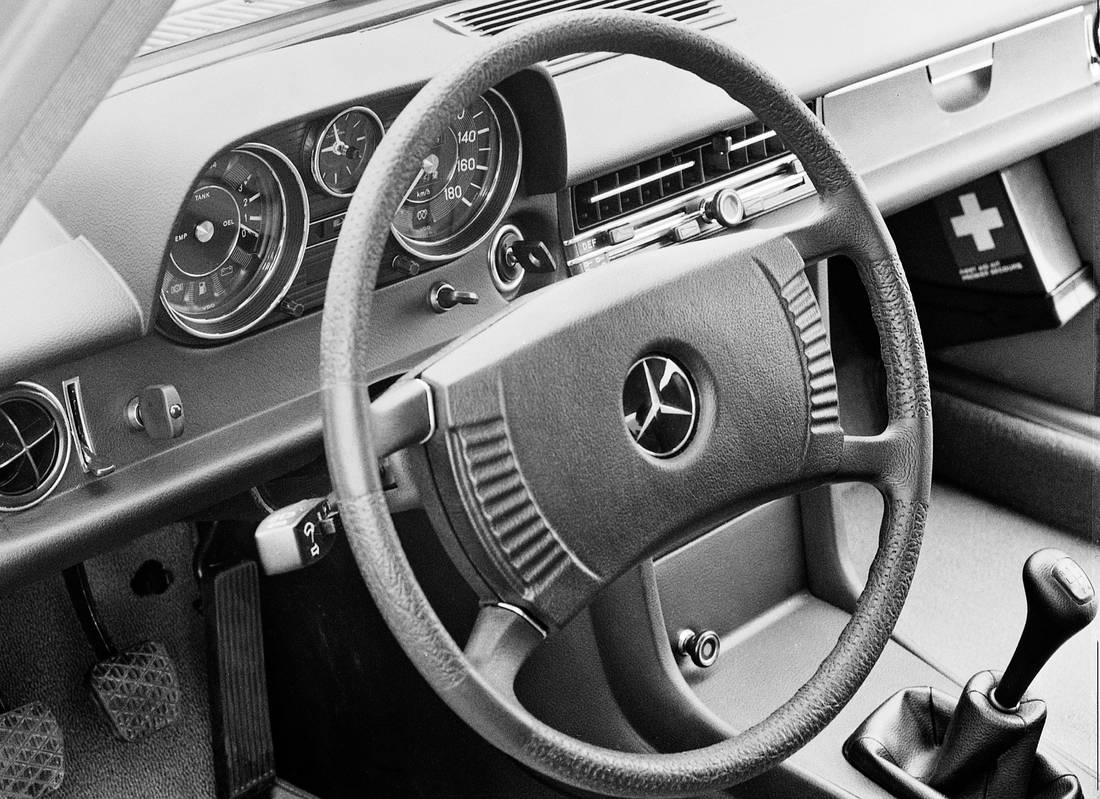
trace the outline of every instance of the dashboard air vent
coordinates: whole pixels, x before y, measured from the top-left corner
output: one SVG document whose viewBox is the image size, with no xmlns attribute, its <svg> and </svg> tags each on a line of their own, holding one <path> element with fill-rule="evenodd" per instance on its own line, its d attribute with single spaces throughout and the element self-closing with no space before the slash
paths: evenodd
<svg viewBox="0 0 1100 799">
<path fill-rule="evenodd" d="M 62 408 L 54 396 L 45 389 L 32 383 L 22 382 L 0 393 L 0 511 L 22 510 L 43 501 L 55 488 L 67 466 L 70 450 L 70 436 Z"/>
<path fill-rule="evenodd" d="M 464 35 L 479 37 L 496 36 L 519 24 L 544 16 L 568 11 L 587 10 L 615 10 L 640 12 L 671 19 L 701 28 L 709 28 L 734 19 L 722 0 L 504 0 L 491 0 L 470 5 L 438 18 L 441 24 Z M 590 53 L 566 56 L 547 63 L 551 73 L 558 74 L 583 65 L 612 57 L 610 53 Z"/>
<path fill-rule="evenodd" d="M 661 155 L 576 185 L 572 189 L 572 201 L 576 230 L 581 231 L 650 206 L 705 184 L 719 180 L 789 152 L 775 132 L 758 122 L 752 122 L 691 143 Z"/>
</svg>

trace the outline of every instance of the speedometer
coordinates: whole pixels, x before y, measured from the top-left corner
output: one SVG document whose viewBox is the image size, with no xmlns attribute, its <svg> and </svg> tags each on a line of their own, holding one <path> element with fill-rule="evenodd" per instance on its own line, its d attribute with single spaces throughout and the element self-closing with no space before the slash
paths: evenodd
<svg viewBox="0 0 1100 799">
<path fill-rule="evenodd" d="M 283 296 L 297 272 L 304 246 L 306 215 L 305 189 L 297 172 L 286 156 L 262 144 L 248 144 L 216 156 L 203 170 L 184 202 L 169 243 L 161 289 L 162 304 L 175 324 L 195 336 L 214 339 L 238 334 L 259 323 Z"/>
<path fill-rule="evenodd" d="M 392 232 L 409 251 L 426 259 L 437 260 L 456 257 L 472 249 L 494 229 L 504 215 L 516 191 L 521 163 L 520 136 L 515 114 L 501 95 L 492 90 L 455 115 L 422 162 L 420 174 L 394 219 Z"/>
</svg>

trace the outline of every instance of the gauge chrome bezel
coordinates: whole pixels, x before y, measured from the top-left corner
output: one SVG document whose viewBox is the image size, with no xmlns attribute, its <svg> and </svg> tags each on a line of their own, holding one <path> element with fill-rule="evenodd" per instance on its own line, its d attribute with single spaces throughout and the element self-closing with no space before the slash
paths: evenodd
<svg viewBox="0 0 1100 799">
<path fill-rule="evenodd" d="M 396 225 L 391 223 L 391 232 L 400 245 L 411 254 L 426 261 L 435 262 L 451 260 L 469 253 L 485 241 L 497 228 L 507 215 L 518 189 L 523 167 L 523 142 L 517 114 L 506 98 L 497 89 L 489 89 L 482 97 L 497 124 L 501 141 L 500 165 L 486 194 L 486 198 L 479 209 L 459 230 L 444 238 L 432 241 L 410 239 L 399 231 Z M 508 113 L 509 130 L 515 138 L 516 154 L 514 164 L 514 173 L 506 193 L 502 197 L 497 194 L 507 155 L 502 120 L 489 99 L 489 95 L 493 95 Z M 467 234 L 476 225 L 484 225 L 484 230 L 467 243 L 456 249 L 446 249 L 446 245 Z M 499 206 L 490 219 L 485 216 L 487 210 L 499 200 Z"/>
<path fill-rule="evenodd" d="M 259 142 L 246 142 L 220 154 L 243 152 L 260 160 L 270 172 L 279 190 L 283 211 L 279 240 L 272 254 L 265 258 L 260 268 L 269 263 L 271 267 L 245 299 L 220 316 L 200 319 L 188 315 L 173 307 L 161 290 L 161 304 L 174 324 L 187 333 L 201 339 L 219 341 L 237 337 L 249 331 L 264 321 L 283 299 L 299 273 L 304 257 L 310 221 L 310 209 L 306 187 L 299 171 L 288 157 L 277 149 Z M 301 203 L 302 217 L 301 231 L 290 229 L 289 191 L 284 177 L 267 159 L 275 158 L 296 184 Z M 227 322 L 247 311 L 281 271 L 285 274 L 267 307 L 243 324 L 225 326 Z M 282 268 L 286 255 L 291 249 L 291 234 L 297 237 L 296 255 L 289 269 Z M 224 326 L 219 329 L 210 329 L 214 326 Z"/>
<path fill-rule="evenodd" d="M 336 113 L 329 120 L 321 129 L 312 145 L 310 159 L 311 175 L 318 188 L 331 196 L 339 198 L 351 198 L 359 181 L 351 191 L 344 193 L 338 192 L 329 187 L 320 172 L 320 150 L 325 137 L 334 124 L 344 115 L 353 111 L 363 112 L 374 121 L 377 127 L 380 142 L 387 130 L 378 114 L 368 107 L 360 105 L 352 105 Z M 367 157 L 368 163 L 373 152 Z"/>
</svg>

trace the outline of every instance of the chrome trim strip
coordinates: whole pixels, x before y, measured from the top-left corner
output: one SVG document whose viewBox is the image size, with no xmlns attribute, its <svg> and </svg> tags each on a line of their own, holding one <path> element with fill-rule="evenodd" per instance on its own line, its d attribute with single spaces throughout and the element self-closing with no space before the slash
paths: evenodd
<svg viewBox="0 0 1100 799">
<path fill-rule="evenodd" d="M 431 387 L 427 382 L 420 378 L 414 378 L 413 382 L 418 383 L 422 388 L 424 392 L 428 411 L 429 429 L 425 436 L 418 443 L 418 445 L 425 445 L 434 436 L 437 429 L 437 422 L 434 404 L 434 397 Z"/>
<path fill-rule="evenodd" d="M 75 376 L 62 382 L 62 404 L 76 447 L 77 457 L 83 470 L 86 474 L 91 472 L 89 456 L 97 455 L 96 450 L 89 428 L 84 405 L 80 377 Z M 70 389 L 73 393 L 74 403 L 70 401 Z M 83 431 L 83 439 L 80 432 Z"/>
<path fill-rule="evenodd" d="M 772 138 L 778 135 L 776 131 L 772 130 L 766 130 L 765 132 L 738 142 L 731 142 L 730 146 L 726 151 L 727 154 L 740 149 L 744 149 L 752 145 Z"/>
<path fill-rule="evenodd" d="M 503 610 L 511 612 L 525 621 L 538 632 L 544 640 L 547 636 L 547 630 L 541 625 L 529 614 L 523 609 L 513 604 L 502 602 L 497 602 L 493 605 Z"/>
</svg>

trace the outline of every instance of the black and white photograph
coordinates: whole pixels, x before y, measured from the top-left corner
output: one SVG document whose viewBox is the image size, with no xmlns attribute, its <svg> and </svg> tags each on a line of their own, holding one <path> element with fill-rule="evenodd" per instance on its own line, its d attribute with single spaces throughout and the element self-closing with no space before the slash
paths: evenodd
<svg viewBox="0 0 1100 799">
<path fill-rule="evenodd" d="M 0 0 L 0 799 L 1100 799 L 1100 258 L 1100 0 Z"/>
</svg>

